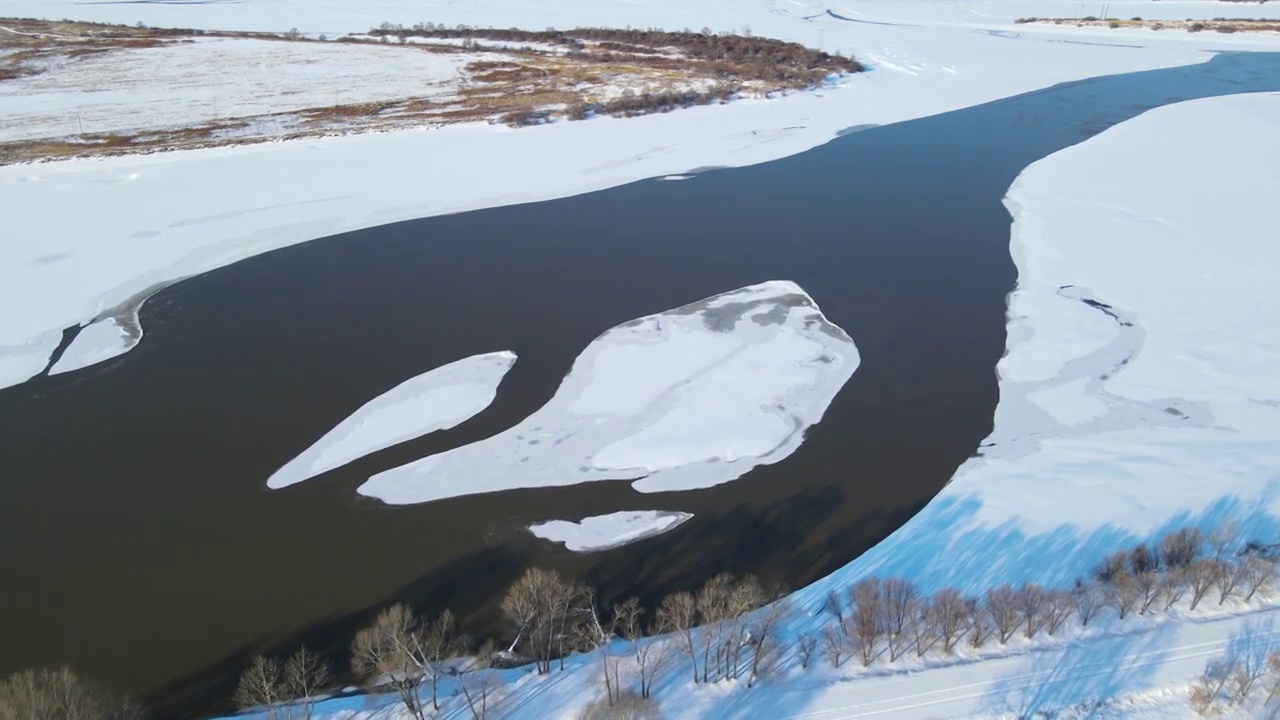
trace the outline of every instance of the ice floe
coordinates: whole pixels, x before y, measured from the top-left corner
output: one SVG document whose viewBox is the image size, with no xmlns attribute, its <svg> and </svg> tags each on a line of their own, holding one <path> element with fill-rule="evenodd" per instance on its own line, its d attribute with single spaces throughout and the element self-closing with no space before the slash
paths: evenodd
<svg viewBox="0 0 1280 720">
<path fill-rule="evenodd" d="M 856 369 L 860 358 L 852 339 L 823 315 L 812 298 L 793 282 L 772 281 L 736 290 L 620 325 L 602 334 L 583 351 L 551 401 L 518 425 L 493 437 L 380 473 L 359 488 L 360 493 L 394 504 L 419 503 L 459 496 L 521 488 L 563 486 L 599 480 L 632 480 L 641 493 L 706 488 L 736 479 L 758 465 L 777 463 L 801 445 L 806 429 L 819 421 L 832 399 Z"/>
<path fill-rule="evenodd" d="M 681 512 L 651 511 L 624 511 L 605 515 L 585 518 L 578 522 L 555 520 L 529 526 L 529 531 L 535 536 L 552 542 L 561 543 L 570 551 L 582 553 L 595 552 L 619 547 L 671 531 L 693 517 L 692 514 Z"/>
<path fill-rule="evenodd" d="M 274 473 L 267 482 L 269 488 L 282 488 L 308 479 L 346 464 L 368 454 L 423 435 L 455 426 L 484 410 L 494 400 L 499 385 L 516 360 L 514 353 L 504 351 L 468 357 L 411 378 L 365 404 L 299 455 Z"/>
<path fill-rule="evenodd" d="M 53 365 L 49 371 L 50 375 L 75 371 L 105 361 L 123 354 L 138 344 L 142 335 L 141 328 L 135 315 L 131 322 L 122 322 L 114 316 L 98 320 L 81 329 L 61 356 Z"/>
</svg>

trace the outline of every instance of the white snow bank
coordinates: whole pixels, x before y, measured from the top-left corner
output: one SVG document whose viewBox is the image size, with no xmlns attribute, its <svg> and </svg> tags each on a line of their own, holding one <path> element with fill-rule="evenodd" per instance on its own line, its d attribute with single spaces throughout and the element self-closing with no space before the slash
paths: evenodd
<svg viewBox="0 0 1280 720">
<path fill-rule="evenodd" d="M 1264 151 L 1280 134 L 1280 94 L 1268 93 L 1192 101 L 1151 111 L 1026 168 L 1009 192 L 1018 283 L 1009 305 L 1009 352 L 999 365 L 1001 388 L 993 435 L 936 500 L 891 537 L 837 574 L 804 591 L 805 596 L 869 572 L 913 576 L 928 585 L 956 584 L 979 590 L 994 583 L 1026 580 L 1059 583 L 1086 572 L 1103 555 L 1182 524 L 1208 526 L 1234 517 L 1247 535 L 1271 540 L 1280 535 L 1280 308 L 1273 270 L 1280 265 L 1272 208 L 1280 186 L 1273 155 Z M 1204 142 L 1206 128 L 1213 128 L 1214 143 Z"/>
<path fill-rule="evenodd" d="M 959 27 L 852 23 L 827 16 L 818 2 L 659 0 L 638 4 L 616 0 L 549 4 L 504 0 L 429 5 L 399 0 L 369 4 L 322 4 L 301 0 L 273 2 L 83 4 L 22 0 L 6 4 L 9 15 L 79 18 L 167 26 L 342 33 L 390 23 L 438 22 L 539 28 L 584 25 L 729 29 L 749 25 L 754 33 L 815 45 L 821 36 L 826 49 L 881 60 L 875 70 L 829 90 L 625 120 L 601 119 L 520 129 L 468 126 L 119 158 L 0 167 L 0 217 L 5 217 L 5 242 L 0 244 L 0 304 L 21 310 L 0 314 L 0 388 L 40 373 L 65 328 L 80 325 L 155 285 L 223 266 L 256 254 L 332 234 L 417 217 L 558 197 L 703 167 L 747 165 L 808 150 L 853 125 L 885 124 L 985 102 L 1069 80 L 1205 61 L 1205 48 L 1275 49 L 1278 38 L 1165 34 L 1137 49 L 1062 42 L 1074 35 L 1042 29 L 1010 39 Z M 938 3 L 895 0 L 856 16 L 878 22 L 905 13 L 1004 27 L 1018 15 L 1049 15 L 1046 3 L 1013 4 L 999 19 Z M 330 88 L 343 100 L 366 84 L 324 81 L 307 86 L 327 103 Z M 374 53 L 351 59 L 354 74 L 383 52 L 404 49 L 357 46 L 340 52 Z M 4 118 L 41 111 L 16 100 L 5 104 Z M 245 85 L 274 84 L 268 64 Z M 198 110 L 204 96 L 193 87 L 182 102 Z M 376 93 L 398 73 L 393 67 L 367 91 Z M 501 173 L 476 158 L 503 158 Z M 420 82 L 421 73 L 407 73 L 404 82 Z M 270 105 L 282 110 L 290 100 L 282 97 Z M 129 97 L 150 98 L 144 86 Z M 429 167 L 405 158 L 429 158 Z"/>
<path fill-rule="evenodd" d="M 43 72 L 0 83 L 0 142 L 85 133 L 125 132 L 149 128 L 202 124 L 237 117 L 401 98 L 450 94 L 461 66 L 473 58 L 370 43 L 295 42 L 232 38 L 208 38 L 150 48 L 122 49 L 57 63 Z"/>
<path fill-rule="evenodd" d="M 500 383 L 517 359 L 514 353 L 504 351 L 468 357 L 411 378 L 365 404 L 327 433 L 305 451 L 272 474 L 266 484 L 271 488 L 282 488 L 311 478 L 374 452 L 417 437 L 455 426 L 479 413 L 492 403 Z"/>
<path fill-rule="evenodd" d="M 135 333 L 126 328 L 115 318 L 105 318 L 82 328 L 58 360 L 49 371 L 50 375 L 74 371 L 119 356 L 133 348 L 141 339 L 140 325 L 134 324 L 139 330 Z"/>
<path fill-rule="evenodd" d="M 529 526 L 529 531 L 535 536 L 552 542 L 563 543 L 569 551 L 587 553 L 617 548 L 670 531 L 692 518 L 691 514 L 680 512 L 646 511 L 624 511 L 605 515 L 585 518 L 579 522 L 556 520 Z"/>
<path fill-rule="evenodd" d="M 859 355 L 849 335 L 825 318 L 811 297 L 793 282 L 772 281 L 721 294 L 689 305 L 624 323 L 602 334 L 584 350 L 550 402 L 519 424 L 494 437 L 379 473 L 358 489 L 360 493 L 394 504 L 418 503 L 465 495 L 521 488 L 564 486 L 593 481 L 635 479 L 634 488 L 645 493 L 709 487 L 736 479 L 759 465 L 776 463 L 794 452 L 858 365 Z"/>
</svg>

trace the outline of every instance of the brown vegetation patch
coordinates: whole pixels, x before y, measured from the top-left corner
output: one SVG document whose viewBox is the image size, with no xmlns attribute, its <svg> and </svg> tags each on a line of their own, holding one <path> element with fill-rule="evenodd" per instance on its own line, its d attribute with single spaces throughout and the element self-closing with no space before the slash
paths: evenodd
<svg viewBox="0 0 1280 720">
<path fill-rule="evenodd" d="M 1071 25 L 1078 27 L 1107 27 L 1111 29 L 1128 28 L 1144 28 L 1158 31 L 1166 29 L 1181 30 L 1194 33 L 1208 30 L 1225 34 L 1240 32 L 1280 32 L 1280 21 L 1258 18 L 1253 19 L 1217 17 L 1211 20 L 1170 20 L 1156 21 L 1135 17 L 1128 20 L 1112 19 L 1102 19 L 1092 16 L 1086 16 L 1082 18 L 1047 18 L 1029 17 L 1016 19 L 1016 24 L 1038 24 Z M 1222 0 L 1229 2 L 1243 2 L 1247 0 Z"/>
</svg>

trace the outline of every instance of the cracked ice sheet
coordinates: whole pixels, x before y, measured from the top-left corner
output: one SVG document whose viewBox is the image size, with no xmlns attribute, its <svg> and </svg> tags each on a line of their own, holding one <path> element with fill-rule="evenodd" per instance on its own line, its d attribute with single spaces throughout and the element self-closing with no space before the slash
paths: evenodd
<svg viewBox="0 0 1280 720">
<path fill-rule="evenodd" d="M 555 520 L 529 526 L 529 531 L 535 536 L 552 542 L 561 543 L 571 552 L 588 553 L 616 548 L 671 531 L 694 516 L 690 513 L 679 512 L 651 511 L 624 511 L 605 515 L 585 518 L 579 522 Z"/>
<path fill-rule="evenodd" d="M 376 474 L 358 492 L 394 504 L 419 503 L 466 495 L 513 489 L 572 485 L 592 481 L 634 479 L 638 492 L 659 492 L 705 488 L 734 480 L 758 465 L 777 463 L 800 447 L 806 429 L 816 423 L 860 362 L 856 347 L 844 331 L 826 319 L 810 296 L 793 282 L 775 281 L 751 286 L 619 325 L 598 337 L 582 353 L 550 402 L 518 425 L 494 437 Z"/>
<path fill-rule="evenodd" d="M 499 385 L 516 360 L 514 353 L 504 351 L 468 357 L 411 378 L 365 404 L 297 457 L 276 471 L 267 482 L 268 487 L 278 489 L 306 480 L 382 449 L 437 431 L 454 427 L 482 411 L 492 403 Z"/>
</svg>

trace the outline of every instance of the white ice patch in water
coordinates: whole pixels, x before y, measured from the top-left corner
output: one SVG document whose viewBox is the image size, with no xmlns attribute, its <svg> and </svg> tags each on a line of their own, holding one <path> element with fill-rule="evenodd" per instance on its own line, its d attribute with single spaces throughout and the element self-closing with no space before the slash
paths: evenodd
<svg viewBox="0 0 1280 720">
<path fill-rule="evenodd" d="M 132 333 L 115 318 L 104 318 L 82 328 L 48 373 L 54 375 L 74 371 L 111 359 L 127 352 L 137 345 L 141 338 L 140 325 L 137 333 Z"/>
<path fill-rule="evenodd" d="M 828 405 L 857 367 L 860 355 L 847 333 L 826 319 L 810 296 L 794 283 L 772 280 L 619 325 L 597 338 L 583 351 L 551 401 L 517 426 L 488 439 L 374 475 L 358 492 L 394 504 L 419 503 L 466 495 L 522 488 L 564 486 L 599 480 L 635 480 L 634 487 L 644 493 L 706 488 L 733 480 L 760 465 L 776 463 L 799 448 L 807 428 L 820 421 Z"/>
<path fill-rule="evenodd" d="M 516 360 L 515 353 L 505 351 L 472 356 L 429 371 L 404 382 L 362 406 L 297 457 L 276 471 L 267 482 L 268 488 L 281 488 L 306 480 L 382 449 L 437 431 L 453 427 L 481 412 L 493 402 L 499 385 Z"/>
<path fill-rule="evenodd" d="M 693 517 L 692 514 L 681 512 L 651 511 L 624 511 L 600 516 L 587 517 L 579 522 L 556 520 L 529 526 L 529 531 L 535 536 L 552 542 L 561 543 L 571 552 L 588 553 L 616 548 L 671 531 Z"/>
</svg>

